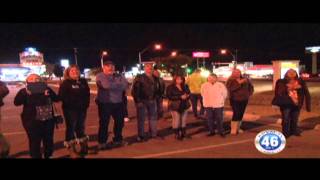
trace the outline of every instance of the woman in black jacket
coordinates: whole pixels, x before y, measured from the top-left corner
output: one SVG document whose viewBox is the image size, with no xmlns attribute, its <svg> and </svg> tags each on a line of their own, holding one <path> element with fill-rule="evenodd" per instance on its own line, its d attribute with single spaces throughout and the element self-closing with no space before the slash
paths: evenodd
<svg viewBox="0 0 320 180">
<path fill-rule="evenodd" d="M 66 128 L 65 145 L 69 152 L 71 157 L 74 158 L 79 157 L 77 156 L 87 154 L 88 148 L 88 137 L 85 133 L 85 122 L 87 111 L 90 101 L 90 90 L 87 81 L 84 79 L 80 78 L 80 72 L 78 66 L 72 65 L 66 69 L 64 73 L 64 80 L 60 86 L 59 91 L 59 95 L 62 101 L 62 107 L 64 115 L 66 122 Z M 80 142 L 81 149 L 79 155 L 76 150 L 76 144 Z"/>
<path fill-rule="evenodd" d="M 167 97 L 169 100 L 169 110 L 171 111 L 172 119 L 172 127 L 175 134 L 175 138 L 179 140 L 181 140 L 186 137 L 189 138 L 191 137 L 187 136 L 186 135 L 186 126 L 187 110 L 189 109 L 190 105 L 189 99 L 190 91 L 187 85 L 185 85 L 185 80 L 183 76 L 176 75 L 173 80 L 173 83 L 167 87 L 166 93 Z"/>
<path fill-rule="evenodd" d="M 44 151 L 44 158 L 49 158 L 53 155 L 53 150 L 54 140 L 53 142 L 55 124 L 53 116 L 53 112 L 52 103 L 60 100 L 53 90 L 46 86 L 45 82 L 42 82 L 40 76 L 36 74 L 32 74 L 27 77 L 27 87 L 20 90 L 17 94 L 14 100 L 14 104 L 17 106 L 23 105 L 23 110 L 21 116 L 23 126 L 26 131 L 28 136 L 29 144 L 30 154 L 32 158 L 42 158 L 41 147 L 41 143 L 43 143 Z"/>
<path fill-rule="evenodd" d="M 305 82 L 300 78 L 295 70 L 291 69 L 286 72 L 284 79 L 279 79 L 276 83 L 275 92 L 275 96 L 273 100 L 272 104 L 280 107 L 282 118 L 282 130 L 283 134 L 287 137 L 292 136 L 290 135 L 300 136 L 300 132 L 297 125 L 301 109 L 306 99 L 306 108 L 309 113 L 311 110 L 311 101 L 310 94 Z"/>
</svg>

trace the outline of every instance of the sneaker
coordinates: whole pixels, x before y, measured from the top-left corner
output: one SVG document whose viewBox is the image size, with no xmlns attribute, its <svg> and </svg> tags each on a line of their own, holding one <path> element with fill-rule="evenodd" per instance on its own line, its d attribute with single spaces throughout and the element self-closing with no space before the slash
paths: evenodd
<svg viewBox="0 0 320 180">
<path fill-rule="evenodd" d="M 127 117 L 125 117 L 124 120 L 124 122 L 129 122 L 131 120 Z"/>
</svg>

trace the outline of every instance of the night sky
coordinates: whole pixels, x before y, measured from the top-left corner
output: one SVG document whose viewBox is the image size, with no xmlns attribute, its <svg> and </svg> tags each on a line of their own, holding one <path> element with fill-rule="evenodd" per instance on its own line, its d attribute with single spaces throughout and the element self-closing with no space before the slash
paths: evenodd
<svg viewBox="0 0 320 180">
<path fill-rule="evenodd" d="M 45 61 L 52 63 L 57 62 L 62 58 L 67 58 L 74 62 L 73 49 L 74 47 L 78 48 L 78 61 L 81 68 L 88 67 L 95 67 L 99 66 L 100 60 L 100 52 L 103 50 L 108 50 L 110 56 L 107 58 L 116 62 L 118 69 L 124 65 L 128 67 L 137 63 L 138 52 L 154 42 L 162 42 L 165 49 L 161 53 L 149 51 L 143 55 L 143 59 L 160 56 L 168 56 L 173 48 L 188 55 L 191 55 L 192 50 L 200 49 L 210 51 L 214 54 L 211 60 L 218 61 L 230 61 L 232 57 L 218 55 L 217 50 L 221 48 L 238 49 L 238 59 L 241 61 L 252 61 L 256 64 L 270 63 L 273 59 L 299 59 L 310 68 L 311 64 L 311 56 L 305 54 L 304 50 L 305 46 L 316 45 L 320 45 L 320 24 L 282 23 L 189 23 L 17 23 L 0 23 L 0 63 L 19 63 L 19 58 L 18 53 L 27 47 L 31 46 L 36 48 L 44 54 Z"/>
</svg>

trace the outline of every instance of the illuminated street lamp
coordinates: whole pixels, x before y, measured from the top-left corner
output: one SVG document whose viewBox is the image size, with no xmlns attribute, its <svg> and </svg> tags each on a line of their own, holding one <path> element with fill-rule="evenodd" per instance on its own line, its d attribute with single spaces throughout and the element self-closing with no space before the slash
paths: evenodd
<svg viewBox="0 0 320 180">
<path fill-rule="evenodd" d="M 142 64 L 142 58 L 141 57 L 143 53 L 147 51 L 150 47 L 151 46 L 147 46 L 146 48 L 139 52 L 139 63 L 141 68 Z M 154 44 L 154 48 L 153 46 L 154 50 L 161 50 L 162 49 L 162 45 L 160 44 Z M 140 68 L 139 69 L 140 71 Z"/>
<path fill-rule="evenodd" d="M 101 66 L 103 69 L 103 60 L 104 56 L 107 56 L 108 54 L 108 52 L 107 51 L 103 51 L 101 55 Z"/>
<path fill-rule="evenodd" d="M 172 53 L 171 51 L 171 56 L 174 57 L 178 56 L 177 55 L 177 51 L 173 51 Z"/>
<path fill-rule="evenodd" d="M 235 53 L 234 55 L 230 50 L 225 49 L 221 49 L 220 52 L 222 55 L 227 55 L 225 54 L 230 53 L 232 55 L 234 63 L 234 68 L 236 68 L 237 62 L 237 51 L 238 51 L 236 48 Z"/>
</svg>

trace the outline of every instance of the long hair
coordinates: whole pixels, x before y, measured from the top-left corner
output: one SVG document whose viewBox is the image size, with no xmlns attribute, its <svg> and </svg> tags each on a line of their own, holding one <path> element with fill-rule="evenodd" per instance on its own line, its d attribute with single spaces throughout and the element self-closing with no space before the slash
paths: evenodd
<svg viewBox="0 0 320 180">
<path fill-rule="evenodd" d="M 185 77 L 181 75 L 175 75 L 173 79 L 173 80 L 172 84 L 176 85 L 176 82 L 177 78 L 181 78 L 182 80 L 181 87 L 184 87 L 185 85 Z"/>
<path fill-rule="evenodd" d="M 67 79 L 71 79 L 70 74 L 69 76 L 70 71 L 72 68 L 76 68 L 79 73 L 79 79 L 80 77 L 80 70 L 78 66 L 73 64 L 74 65 L 70 65 L 64 72 L 64 76 L 63 76 L 65 80 Z"/>
<path fill-rule="evenodd" d="M 284 79 L 289 80 L 289 79 L 288 75 L 289 71 L 294 71 L 296 75 L 295 78 L 296 81 L 299 77 L 297 71 L 293 69 L 289 69 L 285 74 Z"/>
</svg>

